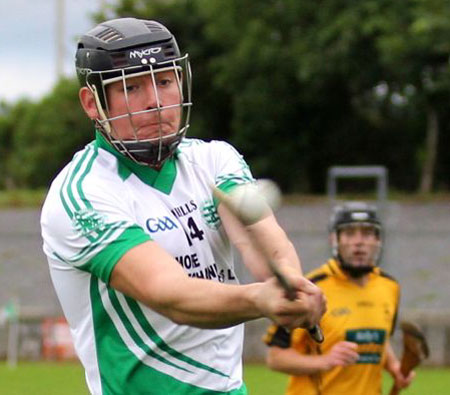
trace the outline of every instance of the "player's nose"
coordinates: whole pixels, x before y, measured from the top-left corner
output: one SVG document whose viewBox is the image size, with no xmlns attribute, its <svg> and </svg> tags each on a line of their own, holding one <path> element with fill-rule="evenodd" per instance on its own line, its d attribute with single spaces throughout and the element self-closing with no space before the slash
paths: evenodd
<svg viewBox="0 0 450 395">
<path fill-rule="evenodd" d="M 354 233 L 353 238 L 353 242 L 356 244 L 360 244 L 364 242 L 364 237 L 363 233 L 359 230 L 358 230 Z"/>
<path fill-rule="evenodd" d="M 157 89 L 156 88 L 150 76 L 145 82 L 144 89 L 145 93 L 146 109 L 151 109 L 156 108 L 161 105 L 160 104 L 160 100 Z"/>
</svg>

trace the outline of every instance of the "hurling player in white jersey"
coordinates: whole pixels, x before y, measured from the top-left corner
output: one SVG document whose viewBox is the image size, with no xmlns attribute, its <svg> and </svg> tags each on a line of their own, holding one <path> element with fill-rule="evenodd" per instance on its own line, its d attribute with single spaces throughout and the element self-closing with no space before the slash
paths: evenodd
<svg viewBox="0 0 450 395">
<path fill-rule="evenodd" d="M 243 322 L 265 317 L 289 328 L 312 326 L 317 323 L 325 310 L 325 300 L 320 290 L 302 276 L 300 262 L 295 250 L 273 215 L 247 226 L 259 238 L 297 290 L 297 299 L 290 302 L 276 280 L 267 275 L 262 257 L 253 248 L 243 226 L 212 196 L 211 184 L 228 193 L 239 184 L 254 182 L 248 166 L 235 149 L 225 142 L 206 142 L 185 137 L 189 123 L 191 76 L 187 55 L 181 55 L 174 37 L 166 27 L 155 21 L 122 18 L 101 23 L 80 38 L 76 55 L 76 67 L 81 86 L 79 94 L 82 107 L 96 127 L 95 140 L 75 155 L 52 183 L 42 211 L 42 233 L 52 279 L 60 302 L 71 329 L 77 353 L 84 367 L 90 392 L 97 395 L 118 394 L 247 394 L 242 375 Z M 234 272 L 231 244 L 235 245 L 246 263 L 261 281 L 240 286 Z"/>
</svg>

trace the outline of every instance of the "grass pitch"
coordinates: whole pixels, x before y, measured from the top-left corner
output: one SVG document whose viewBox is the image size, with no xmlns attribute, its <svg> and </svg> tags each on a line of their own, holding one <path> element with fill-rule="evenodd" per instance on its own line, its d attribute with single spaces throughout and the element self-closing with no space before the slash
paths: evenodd
<svg viewBox="0 0 450 395">
<path fill-rule="evenodd" d="M 4 363 L 0 361 L 0 394 L 19 395 L 88 395 L 82 367 L 77 363 L 22 362 L 15 368 L 11 368 Z M 244 376 L 250 395 L 283 395 L 285 389 L 288 376 L 268 370 L 264 365 L 252 364 L 246 364 L 244 368 Z M 417 376 L 410 388 L 401 392 L 402 395 L 449 395 L 450 381 L 450 368 L 422 368 L 417 370 Z M 388 375 L 384 376 L 383 394 L 388 394 L 392 381 Z"/>
<path fill-rule="evenodd" d="M 252 364 L 248 364 L 244 366 L 244 378 L 250 395 L 283 395 L 287 384 L 287 377 L 286 375 L 268 370 L 264 365 Z M 416 370 L 416 378 L 408 389 L 401 391 L 401 395 L 446 395 L 450 394 L 450 368 L 420 368 Z M 383 394 L 388 395 L 392 385 L 392 378 L 386 373 L 383 377 Z"/>
</svg>

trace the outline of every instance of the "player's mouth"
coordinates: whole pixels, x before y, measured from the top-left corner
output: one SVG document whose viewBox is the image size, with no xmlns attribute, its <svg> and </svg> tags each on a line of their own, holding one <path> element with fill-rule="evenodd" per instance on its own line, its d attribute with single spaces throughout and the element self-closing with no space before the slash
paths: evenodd
<svg viewBox="0 0 450 395">
<path fill-rule="evenodd" d="M 367 252 L 359 250 L 352 252 L 353 261 L 356 263 L 366 263 L 368 255 Z"/>
<path fill-rule="evenodd" d="M 171 134 L 176 132 L 175 131 L 171 123 L 167 122 L 160 122 L 162 123 L 156 122 L 158 123 L 153 123 L 147 124 L 137 128 L 137 136 L 139 140 L 158 138 L 164 136 Z"/>
</svg>

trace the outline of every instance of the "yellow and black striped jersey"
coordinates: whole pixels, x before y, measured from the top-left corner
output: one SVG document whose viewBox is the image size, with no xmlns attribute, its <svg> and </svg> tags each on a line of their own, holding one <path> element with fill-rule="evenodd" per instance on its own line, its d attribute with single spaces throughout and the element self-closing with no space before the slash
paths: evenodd
<svg viewBox="0 0 450 395">
<path fill-rule="evenodd" d="M 320 346 L 314 343 L 305 330 L 297 329 L 288 334 L 283 328 L 273 326 L 269 328 L 264 340 L 269 345 L 284 347 L 292 347 L 302 354 L 326 353 L 339 341 L 351 341 L 358 344 L 359 359 L 356 364 L 346 367 L 337 367 L 323 373 L 310 376 L 291 376 L 286 395 L 381 395 L 382 370 L 385 358 L 385 347 L 394 328 L 398 309 L 400 288 L 396 281 L 378 268 L 369 274 L 369 279 L 365 286 L 360 286 L 349 280 L 333 258 L 326 263 L 306 276 L 322 289 L 327 299 L 327 310 L 320 323 L 326 339 Z"/>
</svg>

